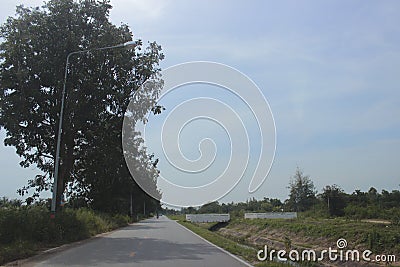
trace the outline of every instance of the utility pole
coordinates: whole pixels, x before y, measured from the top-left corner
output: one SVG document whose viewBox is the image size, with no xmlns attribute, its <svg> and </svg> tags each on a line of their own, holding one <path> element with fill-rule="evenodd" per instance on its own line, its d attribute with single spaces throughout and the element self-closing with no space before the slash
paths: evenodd
<svg viewBox="0 0 400 267">
<path fill-rule="evenodd" d="M 145 217 L 146 215 L 146 205 L 145 200 L 144 198 L 143 207 L 143 211 Z"/>
<path fill-rule="evenodd" d="M 330 214 L 330 198 L 328 194 L 328 199 L 327 203 L 328 207 L 328 211 Z"/>
<path fill-rule="evenodd" d="M 131 189 L 130 196 L 130 212 L 131 220 L 133 220 L 133 196 L 132 191 Z"/>
<path fill-rule="evenodd" d="M 117 45 L 98 48 L 94 48 L 90 49 L 71 52 L 67 55 L 65 67 L 63 86 L 62 90 L 61 99 L 61 106 L 59 116 L 59 122 L 58 127 L 55 157 L 54 166 L 54 174 L 53 193 L 51 205 L 51 218 L 54 219 L 57 210 L 61 203 L 60 202 L 62 194 L 62 186 L 64 182 L 63 177 L 59 177 L 60 159 L 61 142 L 62 134 L 63 117 L 64 111 L 64 106 L 66 91 L 66 85 L 68 73 L 69 59 L 73 55 L 84 53 L 89 53 L 93 51 L 97 51 L 111 49 L 126 47 L 126 48 L 135 47 L 136 45 L 135 41 L 129 41 L 122 44 Z"/>
</svg>

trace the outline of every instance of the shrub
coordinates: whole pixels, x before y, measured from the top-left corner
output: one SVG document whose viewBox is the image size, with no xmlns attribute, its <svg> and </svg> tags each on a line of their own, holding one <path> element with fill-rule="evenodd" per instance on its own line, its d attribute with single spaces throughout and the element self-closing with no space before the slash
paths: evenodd
<svg viewBox="0 0 400 267">
<path fill-rule="evenodd" d="M 46 207 L 38 205 L 32 206 L 12 207 L 0 208 L 0 265 L 6 262 L 31 255 L 41 247 L 55 246 L 64 243 L 81 240 L 95 235 L 102 232 L 108 231 L 127 224 L 129 221 L 129 216 L 117 215 L 112 216 L 105 214 L 98 214 L 91 210 L 85 208 L 77 209 L 65 209 L 54 219 L 50 219 L 50 213 Z"/>
</svg>

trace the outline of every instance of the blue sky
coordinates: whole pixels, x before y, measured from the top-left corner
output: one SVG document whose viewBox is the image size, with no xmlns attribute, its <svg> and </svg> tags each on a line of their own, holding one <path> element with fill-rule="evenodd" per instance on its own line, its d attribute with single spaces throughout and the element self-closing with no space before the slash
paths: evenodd
<svg viewBox="0 0 400 267">
<path fill-rule="evenodd" d="M 399 153 L 400 145 L 400 32 L 400 1 L 154 1 L 112 0 L 111 20 L 116 24 L 124 22 L 131 26 L 135 36 L 146 41 L 157 41 L 163 48 L 166 58 L 162 64 L 163 68 L 188 61 L 201 60 L 215 61 L 232 66 L 249 76 L 259 87 L 267 99 L 274 115 L 277 133 L 277 144 L 276 157 L 269 176 L 263 186 L 254 194 L 247 193 L 248 180 L 242 182 L 222 201 L 243 201 L 250 197 L 271 197 L 286 198 L 288 193 L 287 184 L 298 166 L 311 176 L 319 192 L 326 184 L 338 184 L 348 192 L 358 189 L 367 190 L 372 186 L 378 189 L 400 189 Z M 20 168 L 13 148 L 0 146 L 1 181 L 0 196 L 16 197 L 15 190 L 24 184 L 29 176 L 35 173 L 35 169 L 25 170 Z M 0 13 L 0 18 L 3 22 L 7 16 L 13 15 L 18 2 L 31 6 L 40 5 L 42 1 L 18 1 L 4 0 Z"/>
</svg>

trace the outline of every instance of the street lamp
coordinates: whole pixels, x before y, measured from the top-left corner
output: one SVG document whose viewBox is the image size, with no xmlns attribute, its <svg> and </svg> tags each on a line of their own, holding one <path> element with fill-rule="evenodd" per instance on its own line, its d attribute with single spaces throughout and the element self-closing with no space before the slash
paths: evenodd
<svg viewBox="0 0 400 267">
<path fill-rule="evenodd" d="M 67 56 L 66 61 L 64 78 L 62 94 L 61 99 L 61 105 L 59 121 L 58 133 L 57 137 L 56 152 L 54 166 L 54 174 L 53 193 L 51 205 L 51 218 L 55 218 L 56 207 L 57 205 L 56 201 L 58 188 L 58 174 L 59 170 L 60 152 L 61 141 L 62 129 L 64 106 L 65 99 L 66 85 L 68 70 L 69 60 L 70 56 L 77 54 L 85 53 L 102 50 L 120 48 L 130 48 L 136 46 L 136 41 L 129 41 L 122 44 L 117 45 L 98 48 L 94 48 L 85 50 L 70 52 Z"/>
</svg>

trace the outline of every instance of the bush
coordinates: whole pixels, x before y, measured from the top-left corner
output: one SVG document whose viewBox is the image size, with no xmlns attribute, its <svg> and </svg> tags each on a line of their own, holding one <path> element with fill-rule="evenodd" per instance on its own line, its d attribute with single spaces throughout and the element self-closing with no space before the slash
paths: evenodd
<svg viewBox="0 0 400 267">
<path fill-rule="evenodd" d="M 125 225 L 129 222 L 129 216 L 118 215 L 98 214 L 91 210 L 85 208 L 77 209 L 65 209 L 54 219 L 50 219 L 50 213 L 46 207 L 38 205 L 36 206 L 10 207 L 0 208 L 0 265 L 6 262 L 29 256 L 42 247 L 54 246 L 69 242 L 81 240 Z"/>
<path fill-rule="evenodd" d="M 113 222 L 115 223 L 117 227 L 119 227 L 127 225 L 130 221 L 131 220 L 129 216 L 125 215 L 117 214 L 112 217 Z"/>
</svg>

